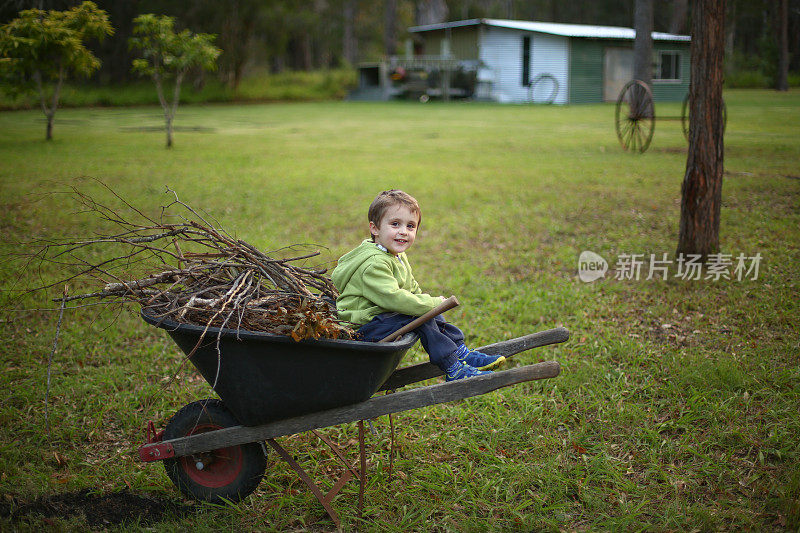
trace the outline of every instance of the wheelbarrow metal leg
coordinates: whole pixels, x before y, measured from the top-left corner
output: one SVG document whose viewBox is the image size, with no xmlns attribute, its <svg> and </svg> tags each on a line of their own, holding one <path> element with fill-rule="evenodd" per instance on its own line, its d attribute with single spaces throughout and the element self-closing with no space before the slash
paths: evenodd
<svg viewBox="0 0 800 533">
<path fill-rule="evenodd" d="M 323 495 L 318 485 L 311 477 L 284 448 L 273 439 L 269 439 L 266 441 L 278 454 L 297 474 L 324 508 L 336 526 L 340 528 L 340 519 L 331 504 L 342 488 L 355 476 L 359 481 L 358 517 L 362 518 L 364 496 L 366 481 L 366 467 L 365 434 L 363 421 L 358 421 L 359 435 L 359 470 L 355 468 L 337 445 L 326 436 L 315 430 L 310 431 L 327 445 L 344 465 L 346 469 L 328 492 Z"/>
<path fill-rule="evenodd" d="M 325 494 L 324 501 L 329 503 L 332 502 L 335 497 L 348 481 L 352 480 L 352 473 L 348 469 L 337 481 L 331 489 Z"/>
<path fill-rule="evenodd" d="M 353 475 L 358 476 L 358 473 L 345 456 L 341 449 L 332 442 L 328 437 L 321 433 L 316 430 L 312 430 L 311 432 L 326 444 L 337 456 L 345 466 Z"/>
<path fill-rule="evenodd" d="M 358 518 L 362 519 L 363 510 L 364 496 L 366 481 L 366 465 L 365 442 L 365 433 L 363 420 L 358 421 L 359 433 L 359 445 L 360 467 L 360 474 L 359 479 L 360 485 L 359 489 L 358 510 Z"/>
<path fill-rule="evenodd" d="M 388 476 L 391 480 L 393 473 L 393 465 L 395 446 L 395 437 L 394 428 L 393 413 L 389 413 L 388 416 L 390 428 L 390 440 L 389 463 L 389 469 Z"/>
<path fill-rule="evenodd" d="M 333 521 L 338 530 L 340 526 L 340 520 L 337 514 L 331 506 L 329 500 L 322 493 L 319 488 L 310 477 L 306 471 L 294 460 L 288 452 L 273 439 L 268 439 L 267 442 L 290 467 L 295 470 L 298 476 L 307 486 L 325 509 L 327 513 Z"/>
</svg>

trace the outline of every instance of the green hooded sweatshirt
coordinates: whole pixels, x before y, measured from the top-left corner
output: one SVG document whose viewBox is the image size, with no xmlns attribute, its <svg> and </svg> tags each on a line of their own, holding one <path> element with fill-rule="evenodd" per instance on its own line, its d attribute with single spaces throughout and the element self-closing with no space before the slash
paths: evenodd
<svg viewBox="0 0 800 533">
<path fill-rule="evenodd" d="M 338 314 L 340 319 L 360 326 L 367 323 L 380 313 L 393 312 L 415 316 L 423 315 L 441 303 L 440 298 L 423 293 L 413 276 L 405 252 L 395 256 L 378 248 L 375 243 L 367 238 L 357 247 L 340 258 L 330 277 L 339 292 L 337 303 Z"/>
</svg>

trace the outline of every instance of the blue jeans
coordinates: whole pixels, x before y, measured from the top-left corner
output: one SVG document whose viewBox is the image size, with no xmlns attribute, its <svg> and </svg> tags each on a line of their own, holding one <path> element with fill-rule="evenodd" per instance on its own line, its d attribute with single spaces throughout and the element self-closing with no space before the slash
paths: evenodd
<svg viewBox="0 0 800 533">
<path fill-rule="evenodd" d="M 444 371 L 459 360 L 455 354 L 456 349 L 464 343 L 464 336 L 461 330 L 455 326 L 446 322 L 440 315 L 422 324 L 413 331 L 419 335 L 423 347 L 429 356 L 430 362 Z M 405 326 L 417 317 L 392 312 L 380 314 L 361 327 L 358 332 L 361 336 L 361 340 L 375 342 L 387 336 L 401 327 Z"/>
</svg>

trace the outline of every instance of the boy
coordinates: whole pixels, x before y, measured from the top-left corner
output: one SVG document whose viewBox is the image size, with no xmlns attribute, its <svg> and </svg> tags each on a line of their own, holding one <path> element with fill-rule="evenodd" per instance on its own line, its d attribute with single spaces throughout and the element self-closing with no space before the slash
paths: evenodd
<svg viewBox="0 0 800 533">
<path fill-rule="evenodd" d="M 340 295 L 337 300 L 339 319 L 356 324 L 362 340 L 376 341 L 386 336 L 437 306 L 445 298 L 432 296 L 423 292 L 414 278 L 405 253 L 414 242 L 421 219 L 421 211 L 417 202 L 413 197 L 399 190 L 390 190 L 380 193 L 369 207 L 368 215 L 371 238 L 363 241 L 358 247 L 341 257 L 331 276 Z M 502 356 L 491 356 L 465 348 L 463 332 L 438 315 L 415 330 L 432 363 L 444 371 L 448 381 L 487 374 L 506 359 Z"/>
</svg>

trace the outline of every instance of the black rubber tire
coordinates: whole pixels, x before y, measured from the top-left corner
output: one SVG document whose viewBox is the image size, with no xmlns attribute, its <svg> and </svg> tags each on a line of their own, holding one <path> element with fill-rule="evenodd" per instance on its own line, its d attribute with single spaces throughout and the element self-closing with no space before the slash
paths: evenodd
<svg viewBox="0 0 800 533">
<path fill-rule="evenodd" d="M 163 461 L 167 475 L 183 494 L 191 498 L 213 503 L 236 502 L 245 498 L 258 487 L 266 468 L 266 459 L 263 446 L 258 441 L 214 450 L 205 454 L 167 459 Z M 190 403 L 178 411 L 167 424 L 164 433 L 164 440 L 177 438 L 238 425 L 240 424 L 219 399 L 207 399 Z M 200 458 L 206 463 L 203 469 L 199 469 L 195 466 Z"/>
</svg>

